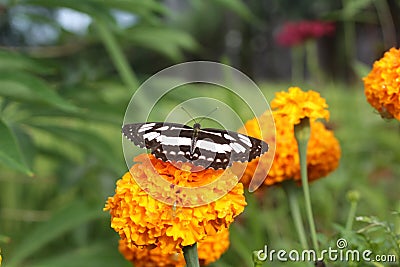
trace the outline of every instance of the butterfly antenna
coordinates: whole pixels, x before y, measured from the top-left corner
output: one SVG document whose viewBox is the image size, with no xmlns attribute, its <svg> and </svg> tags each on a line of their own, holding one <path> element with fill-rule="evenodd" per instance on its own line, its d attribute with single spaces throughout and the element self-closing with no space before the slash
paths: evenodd
<svg viewBox="0 0 400 267">
<path fill-rule="evenodd" d="M 198 123 L 200 123 L 205 119 L 207 118 L 219 108 L 217 107 L 215 108 L 208 113 L 207 115 L 202 117 Z"/>
<path fill-rule="evenodd" d="M 195 123 L 199 124 L 210 115 L 218 109 L 218 107 L 217 107 L 212 110 L 205 116 L 204 116 L 200 119 L 201 120 L 197 122 L 195 118 L 182 106 L 181 105 L 182 110 L 184 110 L 188 115 Z"/>
<path fill-rule="evenodd" d="M 196 123 L 197 123 L 196 119 L 182 106 L 181 105 L 182 110 L 186 112 L 191 119 Z"/>
</svg>

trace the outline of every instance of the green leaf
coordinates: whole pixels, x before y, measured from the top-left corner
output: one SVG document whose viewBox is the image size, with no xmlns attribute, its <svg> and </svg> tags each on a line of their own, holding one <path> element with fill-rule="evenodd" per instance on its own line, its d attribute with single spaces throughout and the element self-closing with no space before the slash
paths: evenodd
<svg viewBox="0 0 400 267">
<path fill-rule="evenodd" d="M 363 77 L 367 76 L 368 74 L 371 70 L 371 66 L 366 64 L 359 61 L 355 61 L 354 63 L 353 61 L 353 68 L 358 77 L 362 78 Z"/>
<path fill-rule="evenodd" d="M 4 121 L 0 120 L 0 162 L 9 167 L 13 169 L 24 173 L 30 176 L 34 175 L 24 161 L 22 156 L 14 134 L 7 125 Z"/>
<path fill-rule="evenodd" d="M 30 102 L 44 102 L 65 111 L 72 112 L 78 111 L 78 108 L 68 102 L 62 98 L 43 80 L 31 74 L 19 71 L 15 72 L 9 71 L 0 71 L 0 95 L 18 100 Z"/>
<path fill-rule="evenodd" d="M 116 0 L 112 1 L 94 0 L 88 0 L 84 1 L 78 0 L 51 1 L 46 0 L 27 0 L 26 3 L 28 4 L 37 5 L 55 8 L 60 7 L 64 7 L 73 9 L 94 16 L 100 15 L 99 11 L 102 10 L 119 9 L 126 12 L 131 12 L 134 14 L 150 14 L 150 12 L 156 12 L 163 13 L 167 10 L 160 4 L 153 0 L 142 1 L 138 0 Z"/>
<path fill-rule="evenodd" d="M 255 22 L 256 20 L 255 16 L 252 13 L 248 7 L 240 0 L 217 0 L 216 2 L 220 4 L 222 6 L 231 10 L 242 18 L 248 21 Z"/>
<path fill-rule="evenodd" d="M 123 11 L 135 13 L 144 10 L 149 10 L 155 11 L 162 12 L 166 11 L 165 7 L 157 1 L 151 0 L 144 1 L 140 0 L 117 0 L 111 1 L 95 0 L 91 0 L 89 1 L 95 4 L 102 4 L 110 8 L 113 8 L 120 9 Z"/>
<path fill-rule="evenodd" d="M 70 203 L 63 209 L 53 214 L 50 220 L 40 224 L 34 229 L 32 231 L 26 232 L 25 237 L 15 248 L 15 254 L 10 255 L 7 266 L 12 267 L 17 266 L 26 259 L 31 256 L 49 242 L 55 239 L 69 231 L 74 229 L 82 224 L 103 216 L 103 214 L 100 209 L 90 209 L 83 203 L 77 200 L 77 201 Z"/>
<path fill-rule="evenodd" d="M 19 53 L 3 50 L 0 49 L 0 71 L 13 69 L 20 70 L 25 70 L 30 71 L 36 73 L 45 74 L 49 74 L 55 71 L 51 68 L 46 66 L 38 61 L 32 59 L 26 56 Z"/>
<path fill-rule="evenodd" d="M 188 34 L 184 32 L 172 29 L 166 28 L 155 27 L 145 26 L 136 26 L 124 32 L 124 37 L 138 46 L 155 51 L 173 60 L 177 61 L 181 59 L 183 55 L 181 50 L 186 50 L 193 51 L 198 48 L 198 45 L 194 39 Z"/>
<path fill-rule="evenodd" d="M 31 169 L 33 169 L 34 161 L 37 151 L 33 140 L 31 135 L 24 131 L 24 129 L 20 127 L 17 126 L 19 125 L 12 125 L 12 131 L 15 135 L 15 137 L 20 148 L 23 153 L 24 162 L 26 162 L 26 165 Z"/>
<path fill-rule="evenodd" d="M 237 224 L 233 224 L 233 225 L 230 229 L 230 234 L 231 246 L 235 253 L 240 257 L 242 261 L 246 263 L 246 266 L 252 266 L 251 252 L 249 248 L 250 248 L 244 241 L 248 241 L 249 237 L 246 233 L 242 226 L 240 226 Z"/>
<path fill-rule="evenodd" d="M 77 144 L 84 149 L 89 151 L 96 155 L 102 162 L 118 173 L 124 168 L 123 161 L 122 163 L 120 157 L 114 153 L 115 149 L 100 135 L 84 129 L 74 129 L 65 127 L 55 126 L 44 126 L 34 125 L 65 140 L 73 142 Z M 117 137 L 120 138 L 120 136 Z"/>
<path fill-rule="evenodd" d="M 161 17 L 171 16 L 171 13 L 165 6 L 158 2 L 153 0 L 144 1 L 140 0 L 120 0 L 110 1 L 96 0 L 92 0 L 94 5 L 99 5 L 99 3 L 103 4 L 106 8 L 110 9 L 119 10 L 124 12 L 128 12 L 136 16 L 140 17 L 141 22 L 151 25 L 156 25 L 160 26 L 162 23 Z"/>
<path fill-rule="evenodd" d="M 344 21 L 362 22 L 367 23 L 376 23 L 376 13 L 370 11 L 366 8 L 372 4 L 372 0 L 353 0 L 351 1 L 342 1 L 344 4 L 343 8 L 339 10 L 335 10 L 330 12 L 323 16 L 324 18 L 329 20 Z"/>
<path fill-rule="evenodd" d="M 89 247 L 85 247 L 77 249 L 71 251 L 67 251 L 61 254 L 49 257 L 40 261 L 36 261 L 32 264 L 28 265 L 30 267 L 70 267 L 72 262 L 73 267 L 85 267 L 89 266 L 104 267 L 114 266 L 127 267 L 132 266 L 130 262 L 124 259 L 118 251 L 117 247 L 117 243 L 103 242 L 101 243 L 95 243 Z"/>
<path fill-rule="evenodd" d="M 351 0 L 353 1 L 348 1 L 344 2 L 347 4 L 344 7 L 343 12 L 346 18 L 350 18 L 358 14 L 364 9 L 368 7 L 368 6 L 372 4 L 372 0 Z"/>
<path fill-rule="evenodd" d="M 114 22 L 113 18 L 110 14 L 109 9 L 105 6 L 101 4 L 96 4 L 91 1 L 69 0 L 58 1 L 38 0 L 26 0 L 26 4 L 36 5 L 38 6 L 52 8 L 68 8 L 87 14 L 93 18 L 102 18 L 105 22 L 106 20 L 110 27 Z"/>
</svg>

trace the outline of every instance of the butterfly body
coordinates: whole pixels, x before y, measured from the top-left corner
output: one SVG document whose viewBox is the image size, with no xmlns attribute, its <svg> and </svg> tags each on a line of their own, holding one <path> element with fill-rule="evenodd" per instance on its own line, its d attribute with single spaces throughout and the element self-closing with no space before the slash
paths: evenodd
<svg viewBox="0 0 400 267">
<path fill-rule="evenodd" d="M 196 147 L 196 143 L 198 138 L 198 134 L 201 126 L 200 125 L 199 123 L 195 123 L 193 126 L 193 132 L 191 145 L 190 150 L 190 154 L 193 155 L 194 153 L 194 151 Z"/>
<path fill-rule="evenodd" d="M 202 129 L 199 123 L 196 123 L 191 127 L 182 124 L 165 122 L 149 122 L 145 123 L 139 123 L 127 124 L 123 126 L 122 131 L 125 136 L 136 145 L 142 148 L 150 149 L 151 153 L 157 158 L 167 162 L 171 161 L 176 162 L 190 162 L 197 166 L 203 166 L 204 168 L 225 169 L 230 166 L 236 161 L 243 162 L 250 161 L 268 151 L 268 144 L 261 140 L 255 138 L 231 131 L 219 129 L 207 128 Z"/>
</svg>

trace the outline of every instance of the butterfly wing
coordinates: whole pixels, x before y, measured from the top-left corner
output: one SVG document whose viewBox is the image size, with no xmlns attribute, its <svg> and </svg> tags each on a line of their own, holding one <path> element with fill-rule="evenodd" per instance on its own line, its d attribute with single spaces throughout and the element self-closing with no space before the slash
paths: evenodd
<svg viewBox="0 0 400 267">
<path fill-rule="evenodd" d="M 198 138 L 196 145 L 203 154 L 204 155 L 210 154 L 210 159 L 213 154 L 214 159 L 209 166 L 217 169 L 222 168 L 224 169 L 232 165 L 234 161 L 244 162 L 248 162 L 260 156 L 268 151 L 268 144 L 262 140 L 245 135 L 236 132 L 225 130 L 209 128 L 199 130 Z"/>
<path fill-rule="evenodd" d="M 163 122 L 149 122 L 147 123 L 141 123 L 127 124 L 123 126 L 122 131 L 125 136 L 136 145 L 142 148 L 150 149 L 151 152 L 155 157 L 164 161 L 174 161 L 189 162 L 193 160 L 190 154 L 190 149 L 192 141 L 193 132 L 193 128 L 182 124 Z"/>
<path fill-rule="evenodd" d="M 224 169 L 231 165 L 235 161 L 245 162 L 250 161 L 268 151 L 268 144 L 261 140 L 231 131 L 216 129 L 194 129 L 188 126 L 176 123 L 160 122 L 150 122 L 146 123 L 141 123 L 127 124 L 123 126 L 122 131 L 125 136 L 136 145 L 140 147 L 149 149 L 155 157 L 164 161 L 190 162 L 195 165 L 207 168 Z"/>
</svg>

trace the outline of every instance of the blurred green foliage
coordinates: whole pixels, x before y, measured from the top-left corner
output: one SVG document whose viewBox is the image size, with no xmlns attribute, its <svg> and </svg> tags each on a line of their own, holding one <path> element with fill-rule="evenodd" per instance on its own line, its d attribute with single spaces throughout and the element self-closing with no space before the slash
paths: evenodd
<svg viewBox="0 0 400 267">
<path fill-rule="evenodd" d="M 331 9 L 338 9 L 334 1 L 324 4 L 309 1 L 293 6 L 293 1 L 271 1 L 270 17 L 262 17 L 259 13 L 267 7 L 255 1 L 245 4 L 241 0 L 187 1 L 191 8 L 183 14 L 156 0 L 80 1 L 28 0 L 0 2 L 0 244 L 5 267 L 36 266 L 131 266 L 119 254 L 117 248 L 117 236 L 109 226 L 109 215 L 101 210 L 107 197 L 112 195 L 116 180 L 127 170 L 122 153 L 120 128 L 129 99 L 142 81 L 164 67 L 192 58 L 215 58 L 231 52 L 224 50 L 225 41 L 219 30 L 230 23 L 236 28 L 243 27 L 243 36 L 266 25 L 281 12 L 291 8 L 292 17 L 298 17 L 302 9 L 312 13 L 323 11 L 330 16 L 338 18 L 345 13 L 362 11 L 362 3 L 370 4 L 374 1 L 361 1 L 346 7 L 348 11 L 327 13 Z M 312 199 L 315 209 L 317 227 L 321 235 L 321 243 L 327 245 L 342 233 L 349 206 L 345 196 L 349 189 L 356 189 L 362 194 L 357 214 L 379 217 L 386 221 L 394 221 L 391 231 L 398 234 L 399 220 L 390 213 L 400 208 L 398 196 L 400 151 L 398 146 L 399 130 L 395 123 L 382 121 L 366 102 L 359 83 L 351 86 L 336 83 L 331 85 L 319 85 L 311 89 L 320 90 L 330 106 L 332 126 L 342 145 L 342 158 L 340 168 L 328 178 L 312 183 Z M 214 266 L 251 266 L 251 251 L 263 248 L 265 244 L 275 248 L 300 248 L 291 220 L 285 195 L 279 186 L 264 191 L 261 196 L 247 195 L 248 207 L 231 229 L 231 248 Z M 89 21 L 87 31 L 77 32 L 65 27 L 59 18 L 61 10 L 75 11 Z M 261 84 L 261 88 L 270 101 L 274 92 L 287 89 L 288 83 Z M 353 232 L 351 242 L 360 248 L 367 247 L 366 238 L 360 239 L 360 233 Z M 393 244 L 383 244 L 377 252 L 393 251 Z M 229 96 L 220 95 L 229 105 L 236 103 Z M 366 223 L 357 222 L 353 229 L 362 229 Z M 173 94 L 169 97 L 173 104 L 181 96 Z M 247 55 L 245 50 L 241 54 L 243 64 Z M 365 72 L 365 66 L 358 65 L 360 71 Z M 378 245 L 382 240 L 372 236 Z M 275 262 L 268 266 L 283 266 Z M 362 236 L 370 236 L 364 230 Z M 247 41 L 243 39 L 244 48 Z"/>
<path fill-rule="evenodd" d="M 0 50 L 0 107 L 1 111 L 0 132 L 0 158 L 1 166 L 0 189 L 0 232 L 3 257 L 5 266 L 129 266 L 117 252 L 117 237 L 110 228 L 108 214 L 102 211 L 106 197 L 112 194 L 116 179 L 127 169 L 122 155 L 120 128 L 127 104 L 139 82 L 125 55 L 134 54 L 139 61 L 141 52 L 155 53 L 171 63 L 182 59 L 184 51 L 193 51 L 198 48 L 195 40 L 188 34 L 164 24 L 162 16 L 172 16 L 163 5 L 155 1 L 10 1 L 7 5 L 1 4 L 1 17 L 2 43 L 7 45 Z M 86 34 L 80 35 L 65 28 L 57 17 L 60 9 L 84 13 L 91 21 Z M 118 24 L 116 11 L 138 21 L 130 25 Z M 45 37 L 46 26 L 52 29 L 56 36 Z M 42 32 L 32 40 L 35 28 Z M 30 28 L 23 32 L 20 27 Z"/>
</svg>

